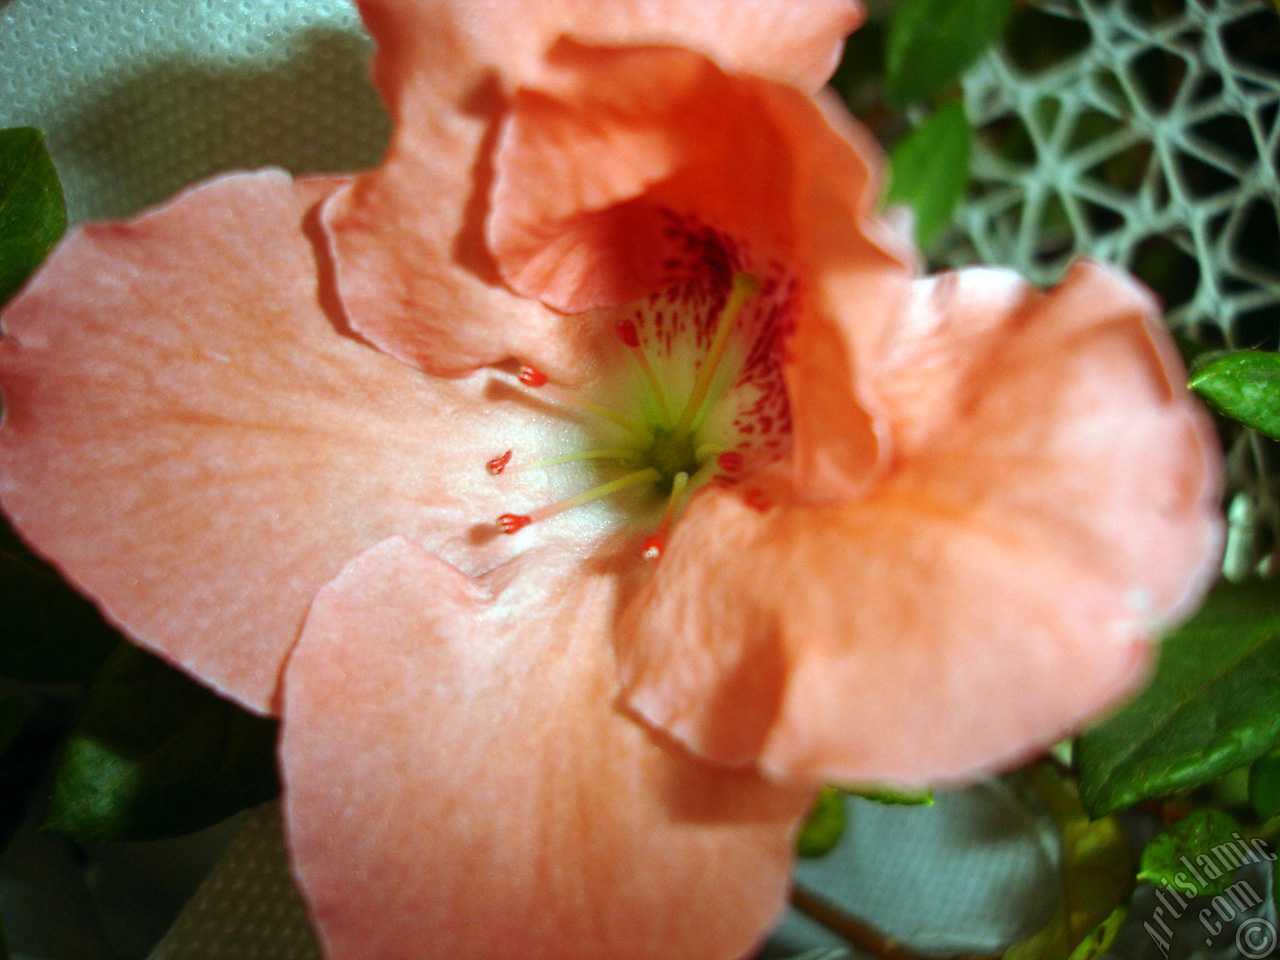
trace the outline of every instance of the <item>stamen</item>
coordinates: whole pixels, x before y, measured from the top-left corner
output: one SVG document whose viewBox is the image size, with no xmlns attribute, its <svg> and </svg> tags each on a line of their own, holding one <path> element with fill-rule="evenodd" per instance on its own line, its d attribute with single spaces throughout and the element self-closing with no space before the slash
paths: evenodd
<svg viewBox="0 0 1280 960">
<path fill-rule="evenodd" d="M 520 370 L 518 377 L 521 383 L 531 387 L 542 387 L 548 382 L 548 378 L 546 374 L 536 368 L 529 365 L 523 365 Z"/>
<path fill-rule="evenodd" d="M 660 472 L 655 468 L 651 467 L 635 471 L 624 476 L 548 506 L 537 509 L 526 515 L 504 514 L 497 519 L 504 533 L 512 534 L 533 522 L 544 520 L 575 507 L 589 503 L 629 488 L 655 482 L 661 478 Z"/>
<path fill-rule="evenodd" d="M 557 389 L 555 393 L 557 401 L 566 406 L 577 408 L 609 421 L 633 434 L 643 441 L 648 441 L 652 439 L 652 434 L 647 428 L 618 413 L 592 401 L 572 397 Z"/>
<path fill-rule="evenodd" d="M 551 397 L 560 405 L 580 410 L 605 419 L 636 435 L 640 440 L 647 441 L 653 439 L 650 431 L 626 417 L 599 404 L 576 396 L 554 385 L 549 385 L 547 376 L 535 368 L 526 365 L 522 367 L 518 379 L 525 385 L 538 388 L 539 392 Z"/>
<path fill-rule="evenodd" d="M 690 478 L 687 472 L 681 471 L 674 477 L 670 494 L 656 533 L 646 538 L 642 547 L 642 557 L 647 560 L 656 560 L 662 554 L 670 528 L 681 505 L 682 497 Z"/>
<path fill-rule="evenodd" d="M 513 534 L 532 522 L 532 518 L 527 515 L 503 514 L 497 519 L 502 528 L 503 533 L 508 534 Z"/>
<path fill-rule="evenodd" d="M 501 475 L 511 460 L 513 455 L 513 450 L 509 449 L 504 453 L 488 461 L 486 465 L 488 472 L 492 475 Z"/>
<path fill-rule="evenodd" d="M 597 460 L 612 460 L 624 462 L 633 462 L 641 459 L 641 455 L 634 450 L 623 448 L 603 448 L 572 454 L 568 454 L 519 465 L 514 468 L 512 472 L 543 468 L 567 463 Z"/>
<path fill-rule="evenodd" d="M 676 437 L 682 438 L 689 435 L 696 416 L 700 413 L 716 375 L 746 301 L 760 291 L 761 285 L 756 277 L 743 271 L 739 271 L 734 274 L 732 286 L 718 320 L 712 343 L 704 361 L 699 368 L 693 389 L 682 412 L 679 422 L 673 432 Z"/>
<path fill-rule="evenodd" d="M 640 343 L 638 332 L 633 321 L 622 320 L 617 322 L 616 329 L 619 337 L 630 350 L 630 354 L 641 370 L 651 391 L 659 406 L 663 423 L 671 423 L 671 415 L 665 394 L 646 353 Z"/>
</svg>

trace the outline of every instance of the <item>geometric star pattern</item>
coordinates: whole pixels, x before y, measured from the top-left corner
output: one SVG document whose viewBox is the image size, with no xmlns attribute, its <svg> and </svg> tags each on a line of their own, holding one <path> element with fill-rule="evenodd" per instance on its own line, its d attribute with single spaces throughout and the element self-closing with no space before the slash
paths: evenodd
<svg viewBox="0 0 1280 960">
<path fill-rule="evenodd" d="M 965 106 L 975 131 L 969 195 L 938 258 L 953 265 L 980 261 L 1010 265 L 1040 284 L 1055 281 L 1072 255 L 1085 254 L 1123 266 L 1148 283 L 1161 296 L 1171 322 L 1205 344 L 1276 349 L 1280 344 L 1280 120 L 1280 18 L 1270 0 L 1048 0 L 1020 7 L 1002 44 L 969 71 L 963 82 Z"/>
</svg>

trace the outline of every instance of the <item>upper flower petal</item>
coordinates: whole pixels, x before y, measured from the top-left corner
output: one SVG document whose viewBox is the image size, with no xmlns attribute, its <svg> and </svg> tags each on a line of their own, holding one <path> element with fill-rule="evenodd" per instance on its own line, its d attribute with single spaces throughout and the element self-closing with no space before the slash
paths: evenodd
<svg viewBox="0 0 1280 960">
<path fill-rule="evenodd" d="M 838 110 L 776 83 L 726 74 L 713 63 L 684 49 L 602 50 L 565 42 L 556 47 L 537 86 L 519 92 L 497 148 L 489 242 L 504 277 L 515 290 L 569 312 L 622 303 L 665 288 L 683 237 L 672 231 L 669 214 L 691 215 L 748 247 L 757 261 L 775 260 L 798 281 L 799 298 L 786 351 L 798 487 L 813 500 L 832 500 L 860 487 L 880 462 L 884 437 L 875 417 L 879 402 L 864 391 L 915 271 L 914 256 L 874 213 L 884 158 L 868 134 Z"/>
<path fill-rule="evenodd" d="M 619 580 L 582 568 L 562 554 L 526 556 L 478 581 L 398 538 L 366 552 L 319 594 L 287 671 L 282 749 L 290 843 L 295 867 L 331 959 L 633 960 L 674 957 L 723 960 L 743 955 L 780 911 L 787 884 L 792 833 L 812 791 L 771 787 L 751 773 L 717 770 L 662 741 L 621 710 L 609 636 Z"/>
<path fill-rule="evenodd" d="M 491 148 L 511 93 L 541 73 L 545 53 L 562 34 L 600 45 L 673 44 L 699 51 L 726 67 L 815 90 L 831 75 L 843 38 L 860 20 L 861 10 L 848 0 L 761 0 L 691 4 L 674 0 L 557 0 L 530 4 L 505 0 L 367 0 L 360 5 L 366 24 L 378 43 L 374 75 L 396 125 L 386 162 L 333 199 L 324 218 L 335 256 L 338 282 L 353 327 L 391 354 L 435 373 L 457 373 L 511 356 L 533 359 L 555 376 L 581 375 L 580 350 L 571 342 L 575 325 L 505 291 L 484 244 L 483 227 L 492 175 Z"/>
<path fill-rule="evenodd" d="M 267 172 L 215 180 L 128 224 L 91 227 L 75 232 L 5 313 L 0 369 L 7 418 L 0 433 L 0 499 L 20 530 L 134 637 L 256 710 L 270 709 L 281 666 L 316 591 L 360 551 L 397 532 L 479 567 L 498 562 L 503 543 L 475 539 L 476 519 L 497 515 L 483 485 L 458 481 L 478 474 L 514 425 L 536 418 L 525 406 L 490 396 L 487 378 L 438 383 L 339 332 L 320 297 L 315 250 L 302 230 L 303 217 L 330 184 L 294 184 L 284 172 Z"/>
<path fill-rule="evenodd" d="M 957 778 L 1012 761 L 1066 734 L 1118 698 L 1143 676 L 1151 634 L 1197 599 L 1215 571 L 1221 538 L 1219 455 L 1210 424 L 1182 386 L 1182 368 L 1166 336 L 1154 326 L 1152 300 L 1129 280 L 1096 265 L 1080 264 L 1046 297 L 1003 271 L 971 271 L 918 282 L 902 316 L 878 388 L 890 411 L 896 456 L 890 471 L 864 496 L 820 508 L 790 500 L 785 485 L 770 491 L 771 504 L 748 492 L 706 492 L 691 505 L 650 583 L 628 612 L 620 637 L 624 674 L 636 708 L 705 755 L 722 760 L 756 759 L 774 772 L 819 774 L 858 781 Z"/>
<path fill-rule="evenodd" d="M 844 38 L 860 24 L 864 13 L 858 0 L 705 0 L 696 4 L 681 0 L 549 0 L 536 4 L 518 0 L 358 0 L 364 22 L 379 45 L 374 75 L 397 121 L 411 120 L 409 112 L 426 98 L 458 105 L 490 76 L 498 76 L 509 91 L 540 71 L 543 54 L 563 35 L 603 46 L 669 45 L 695 50 L 736 72 L 749 73 L 814 92 L 828 80 L 838 61 Z"/>
</svg>

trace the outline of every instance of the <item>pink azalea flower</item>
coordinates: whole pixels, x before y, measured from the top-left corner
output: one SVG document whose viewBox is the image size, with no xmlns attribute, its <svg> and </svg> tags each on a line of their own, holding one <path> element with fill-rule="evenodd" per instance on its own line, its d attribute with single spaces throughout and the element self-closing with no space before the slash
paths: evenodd
<svg viewBox="0 0 1280 960">
<path fill-rule="evenodd" d="M 745 953 L 779 913 L 786 888 L 792 835 L 818 781 L 954 781 L 1018 761 L 1113 704 L 1145 675 L 1154 632 L 1197 600 L 1218 555 L 1218 453 L 1148 294 L 1110 269 L 1082 262 L 1047 294 L 1000 270 L 970 270 L 920 280 L 911 252 L 873 216 L 883 160 L 868 136 L 819 93 L 857 13 L 841 0 L 559 2 L 366 0 L 361 10 L 380 47 L 374 73 L 397 127 L 385 164 L 361 178 L 295 183 L 278 171 L 221 178 L 127 224 L 77 230 L 5 313 L 0 365 L 6 407 L 0 496 L 18 527 L 135 638 L 252 709 L 282 715 L 286 815 L 294 865 L 330 958 L 730 958 Z"/>
</svg>

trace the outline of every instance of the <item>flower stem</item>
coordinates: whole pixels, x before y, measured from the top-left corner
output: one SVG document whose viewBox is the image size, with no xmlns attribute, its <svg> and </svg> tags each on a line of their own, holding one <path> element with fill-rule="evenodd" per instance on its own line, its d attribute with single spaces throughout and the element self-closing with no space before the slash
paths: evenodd
<svg viewBox="0 0 1280 960">
<path fill-rule="evenodd" d="M 852 916 L 797 882 L 792 888 L 791 901 L 793 907 L 842 938 L 855 948 L 881 960 L 940 960 L 935 957 L 926 957 L 913 951 L 862 919 Z M 966 955 L 954 955 L 950 960 L 999 960 L 999 954 L 978 956 Z"/>
</svg>

